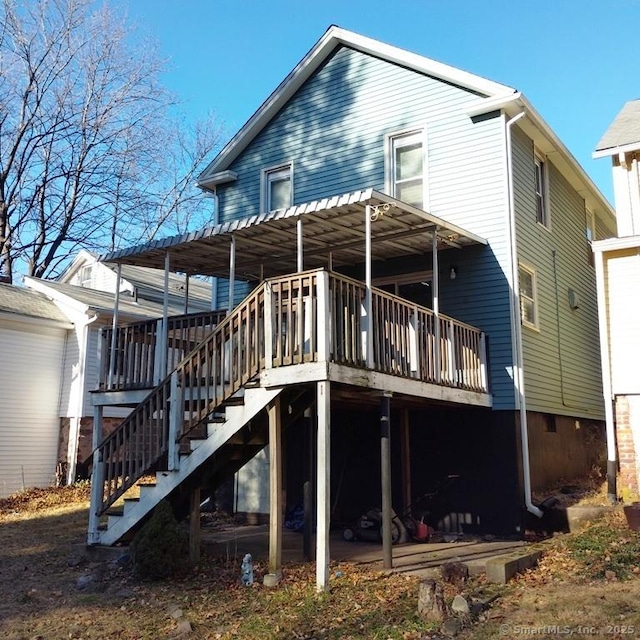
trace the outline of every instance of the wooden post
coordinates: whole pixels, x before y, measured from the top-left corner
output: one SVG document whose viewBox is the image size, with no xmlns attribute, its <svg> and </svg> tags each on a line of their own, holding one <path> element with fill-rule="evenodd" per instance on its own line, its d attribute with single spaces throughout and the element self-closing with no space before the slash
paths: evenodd
<svg viewBox="0 0 640 640">
<path fill-rule="evenodd" d="M 315 321 L 317 328 L 317 362 L 328 362 L 330 355 L 330 340 L 332 324 L 334 320 L 330 317 L 329 280 L 329 273 L 323 270 L 317 273 L 317 282 L 316 286 L 317 298 L 317 313 Z M 265 310 L 266 308 L 266 297 L 265 299 Z"/>
<path fill-rule="evenodd" d="M 169 401 L 170 405 L 169 424 L 168 453 L 168 471 L 179 470 L 179 440 L 178 435 L 182 429 L 182 424 L 184 420 L 184 399 L 183 392 L 178 383 L 178 371 L 173 371 L 171 375 L 170 388 L 170 396 Z"/>
<path fill-rule="evenodd" d="M 87 544 L 91 545 L 100 543 L 100 539 L 98 527 L 99 523 L 98 510 L 102 502 L 104 470 L 104 464 L 98 448 L 102 438 L 103 407 L 99 405 L 94 407 L 94 415 L 92 445 L 93 455 L 91 485 L 90 507 Z"/>
<path fill-rule="evenodd" d="M 234 302 L 235 275 L 236 253 L 236 241 L 235 236 L 231 233 L 229 264 L 229 293 L 228 312 L 230 313 L 233 309 L 235 305 Z"/>
<path fill-rule="evenodd" d="M 304 525 L 303 530 L 303 559 L 310 562 L 314 559 L 313 544 L 315 500 L 314 499 L 314 480 L 316 467 L 315 460 L 315 426 L 313 417 L 310 409 L 306 409 L 304 415 L 305 451 L 307 458 L 307 471 L 303 488 Z"/>
<path fill-rule="evenodd" d="M 373 368 L 374 364 L 373 357 L 373 332 L 372 309 L 372 236 L 371 225 L 372 207 L 366 204 L 365 211 L 365 283 L 366 289 L 363 313 L 365 319 L 362 323 L 362 345 L 364 358 L 367 368 Z"/>
<path fill-rule="evenodd" d="M 121 278 L 121 264 L 118 263 L 116 275 L 116 287 L 114 305 L 114 310 L 112 320 L 112 330 L 110 350 L 109 366 L 107 384 L 107 389 L 110 390 L 113 388 L 113 379 L 116 373 L 116 353 L 117 333 L 119 309 Z"/>
<path fill-rule="evenodd" d="M 439 306 L 439 270 L 437 238 L 437 227 L 433 229 L 432 246 L 432 303 L 434 318 L 434 370 L 436 383 L 440 383 L 441 379 L 441 348 L 440 329 Z"/>
<path fill-rule="evenodd" d="M 390 394 L 385 392 L 381 399 L 380 412 L 381 446 L 381 474 L 382 496 L 382 528 L 383 550 L 383 568 L 388 569 L 393 568 L 392 551 L 392 517 L 391 472 L 390 443 Z"/>
<path fill-rule="evenodd" d="M 406 509 L 412 504 L 411 477 L 410 435 L 410 429 L 409 410 L 405 407 L 402 411 L 401 417 L 400 434 L 401 454 L 402 476 L 403 507 Z"/>
<path fill-rule="evenodd" d="M 330 518 L 330 383 L 326 380 L 317 382 L 317 419 L 318 423 L 317 434 L 317 509 L 316 558 L 316 587 L 318 592 L 329 591 L 329 573 L 330 551 L 329 540 Z"/>
<path fill-rule="evenodd" d="M 282 495 L 282 433 L 280 396 L 277 396 L 268 408 L 269 427 L 270 487 L 270 519 L 269 542 L 269 574 L 264 577 L 264 586 L 276 586 L 282 577 L 282 540 L 284 513 Z"/>
<path fill-rule="evenodd" d="M 303 248 L 303 225 L 302 218 L 300 215 L 297 220 L 297 226 L 296 224 L 297 232 L 297 270 L 300 274 L 304 269 Z"/>
<path fill-rule="evenodd" d="M 264 365 L 265 369 L 272 369 L 274 353 L 273 349 L 274 343 L 274 310 L 273 289 L 270 281 L 264 282 L 264 344 L 265 360 Z"/>
<path fill-rule="evenodd" d="M 189 544 L 190 556 L 190 560 L 192 564 L 197 564 L 200 559 L 200 496 L 201 494 L 200 487 L 196 487 L 191 491 L 190 498 L 190 516 L 189 520 L 190 526 Z"/>
</svg>

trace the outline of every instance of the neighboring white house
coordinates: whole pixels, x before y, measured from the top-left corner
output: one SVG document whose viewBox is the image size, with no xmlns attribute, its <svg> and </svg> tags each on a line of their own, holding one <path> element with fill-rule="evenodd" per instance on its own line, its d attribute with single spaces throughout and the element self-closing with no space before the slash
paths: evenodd
<svg viewBox="0 0 640 640">
<path fill-rule="evenodd" d="M 3 365 L 0 369 L 0 498 L 26 487 L 50 485 L 56 480 L 56 466 L 67 482 L 85 474 L 91 455 L 93 415 L 90 396 L 98 381 L 98 346 L 100 328 L 111 327 L 117 278 L 115 269 L 100 262 L 88 252 L 81 251 L 72 264 L 57 281 L 25 277 L 25 288 L 0 284 L 0 352 Z M 164 274 L 153 269 L 124 266 L 121 275 L 119 314 L 121 324 L 159 318 L 163 315 Z M 185 276 L 171 273 L 169 279 L 168 315 L 177 315 L 209 310 L 211 306 L 211 287 L 209 283 L 190 279 L 188 283 Z M 114 407 L 106 411 L 103 426 L 106 433 L 119 424 L 131 409 Z"/>
<path fill-rule="evenodd" d="M 603 371 L 603 386 L 606 404 L 609 456 L 609 465 L 617 464 L 619 470 L 617 493 L 626 503 L 639 500 L 640 456 L 640 378 L 638 371 L 640 360 L 640 99 L 626 103 L 598 144 L 593 157 L 611 157 L 618 229 L 619 237 L 593 242 L 596 264 Z"/>
<path fill-rule="evenodd" d="M 0 498 L 27 487 L 49 485 L 55 481 L 60 423 L 58 415 L 59 397 L 63 374 L 62 366 L 68 334 L 73 331 L 73 325 L 57 305 L 38 292 L 6 284 L 0 285 Z"/>
</svg>

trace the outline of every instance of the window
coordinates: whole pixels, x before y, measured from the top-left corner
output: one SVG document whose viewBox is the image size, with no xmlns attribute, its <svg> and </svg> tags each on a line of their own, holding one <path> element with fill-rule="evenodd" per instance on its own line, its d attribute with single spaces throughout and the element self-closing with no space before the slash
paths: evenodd
<svg viewBox="0 0 640 640">
<path fill-rule="evenodd" d="M 536 274 L 535 270 L 521 264 L 519 266 L 519 288 L 521 315 L 521 320 L 523 325 L 534 329 L 538 329 L 538 316 L 537 303 L 536 280 Z"/>
<path fill-rule="evenodd" d="M 593 267 L 595 263 L 592 248 L 592 243 L 595 239 L 595 216 L 593 212 L 587 209 L 585 213 L 586 217 L 585 226 L 585 235 L 587 243 L 587 261 L 589 265 Z"/>
<path fill-rule="evenodd" d="M 424 192 L 424 135 L 422 131 L 411 132 L 388 136 L 387 141 L 387 190 L 389 194 L 407 203 L 422 209 L 425 205 Z"/>
<path fill-rule="evenodd" d="M 540 156 L 535 155 L 534 159 L 535 167 L 535 185 L 536 207 L 536 218 L 537 222 L 548 228 L 549 222 L 547 188 L 547 171 L 546 162 Z"/>
<path fill-rule="evenodd" d="M 292 165 L 290 164 L 262 171 L 262 201 L 261 212 L 267 212 L 286 208 L 292 205 Z"/>
<path fill-rule="evenodd" d="M 91 288 L 92 284 L 93 268 L 93 264 L 82 266 L 79 272 L 78 279 L 78 285 L 84 288 Z"/>
</svg>

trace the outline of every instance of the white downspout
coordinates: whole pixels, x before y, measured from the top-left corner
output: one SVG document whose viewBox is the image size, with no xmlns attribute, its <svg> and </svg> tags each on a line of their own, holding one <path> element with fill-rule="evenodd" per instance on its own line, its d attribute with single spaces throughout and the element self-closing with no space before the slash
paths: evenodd
<svg viewBox="0 0 640 640">
<path fill-rule="evenodd" d="M 98 320 L 99 314 L 95 313 L 94 315 L 86 319 L 78 329 L 80 333 L 78 341 L 79 347 L 78 371 L 77 378 L 79 382 L 76 399 L 75 416 L 71 417 L 67 447 L 67 485 L 72 484 L 75 480 L 77 460 L 77 456 L 81 426 L 81 421 L 84 414 L 84 399 L 86 387 L 86 381 L 85 377 L 86 373 L 87 348 L 89 340 L 89 325 Z"/>
<path fill-rule="evenodd" d="M 525 392 L 524 381 L 522 337 L 522 328 L 519 311 L 520 307 L 518 280 L 518 261 L 516 237 L 515 203 L 513 179 L 512 138 L 512 126 L 519 120 L 525 116 L 526 112 L 522 111 L 505 123 L 506 135 L 508 198 L 508 215 L 511 252 L 511 301 L 510 310 L 513 340 L 513 378 L 515 389 L 516 408 L 519 408 L 520 422 L 525 506 L 529 512 L 540 518 L 543 516 L 543 511 L 533 504 L 531 492 L 531 477 Z"/>
</svg>

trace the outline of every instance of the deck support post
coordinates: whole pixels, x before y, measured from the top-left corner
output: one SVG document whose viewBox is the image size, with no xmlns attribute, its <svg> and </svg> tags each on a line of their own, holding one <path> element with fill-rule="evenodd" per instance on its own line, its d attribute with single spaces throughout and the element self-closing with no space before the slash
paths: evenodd
<svg viewBox="0 0 640 640">
<path fill-rule="evenodd" d="M 329 286 L 329 272 L 322 270 L 317 273 L 316 291 L 317 303 L 317 343 L 316 345 L 318 362 L 325 362 L 329 360 L 330 352 L 331 322 L 329 318 L 330 309 Z"/>
<path fill-rule="evenodd" d="M 197 564 L 200 560 L 200 544 L 201 540 L 200 513 L 200 501 L 201 491 L 199 486 L 193 488 L 190 494 L 189 541 L 190 560 L 192 564 Z"/>
<path fill-rule="evenodd" d="M 273 350 L 274 344 L 274 310 L 273 289 L 270 282 L 266 281 L 264 285 L 264 350 L 265 356 L 264 369 L 273 369 L 273 362 L 274 354 Z"/>
<path fill-rule="evenodd" d="M 436 383 L 440 383 L 441 379 L 441 346 L 439 308 L 439 264 L 437 227 L 433 229 L 432 244 L 432 297 L 433 295 L 432 303 L 434 319 L 434 370 Z"/>
<path fill-rule="evenodd" d="M 181 424 L 184 419 L 184 401 L 183 392 L 178 383 L 178 375 L 177 371 L 173 371 L 171 375 L 170 388 L 170 396 L 169 400 L 170 406 L 169 424 L 168 445 L 168 471 L 179 470 L 179 448 L 178 435 L 180 431 Z"/>
<path fill-rule="evenodd" d="M 372 310 L 372 234 L 371 227 L 372 209 L 371 205 L 366 205 L 365 210 L 365 285 L 366 289 L 363 314 L 362 331 L 363 332 L 362 341 L 363 354 L 367 369 L 372 369 L 374 364 L 373 355 L 373 333 Z"/>
<path fill-rule="evenodd" d="M 386 570 L 393 568 L 392 550 L 392 509 L 390 437 L 390 393 L 385 391 L 381 398 L 380 411 L 381 457 L 382 515 L 383 566 Z"/>
<path fill-rule="evenodd" d="M 296 226 L 297 234 L 297 268 L 298 274 L 304 270 L 303 263 L 304 265 L 303 252 L 303 225 L 302 218 L 300 215 L 297 220 Z"/>
<path fill-rule="evenodd" d="M 112 330 L 111 339 L 108 378 L 107 389 L 111 390 L 113 387 L 113 381 L 116 371 L 116 351 L 117 333 L 119 310 L 120 291 L 121 283 L 121 263 L 117 264 L 115 293 L 114 308 L 112 320 Z"/>
<path fill-rule="evenodd" d="M 317 510 L 316 557 L 316 588 L 318 592 L 329 591 L 329 573 L 330 551 L 329 539 L 330 523 L 330 384 L 328 380 L 317 381 L 317 476 L 316 485 L 317 489 L 316 506 Z"/>
<path fill-rule="evenodd" d="M 234 234 L 231 234 L 230 243 L 229 266 L 229 293 L 228 312 L 230 313 L 234 307 L 235 270 L 236 260 L 236 239 Z"/>
<path fill-rule="evenodd" d="M 409 409 L 405 407 L 402 410 L 401 417 L 400 434 L 402 486 L 403 506 L 405 510 L 411 506 L 412 501 L 411 474 L 410 422 Z"/>
<path fill-rule="evenodd" d="M 185 274 L 185 285 L 184 294 L 185 294 L 184 301 L 184 313 L 186 316 L 189 312 L 189 292 L 190 278 L 189 274 Z"/>
<path fill-rule="evenodd" d="M 167 369 L 168 361 L 168 316 L 169 294 L 170 255 L 168 251 L 165 252 L 164 281 L 163 310 L 161 329 L 161 338 L 158 344 L 160 352 L 159 360 L 161 364 L 159 374 L 159 378 L 158 382 L 164 379 L 168 373 Z"/>
<path fill-rule="evenodd" d="M 101 453 L 98 447 L 102 438 L 103 422 L 103 408 L 100 404 L 94 407 L 94 416 L 92 440 L 93 460 L 92 466 L 91 489 L 89 519 L 87 544 L 91 545 L 100 543 L 98 526 L 99 522 L 98 511 L 102 498 L 104 471 L 104 464 L 101 458 Z"/>
<path fill-rule="evenodd" d="M 282 429 L 280 396 L 277 396 L 268 407 L 269 429 L 270 486 L 269 549 L 269 574 L 264 577 L 264 586 L 276 586 L 282 577 L 282 543 L 284 512 L 283 506 L 282 459 Z"/>
</svg>

